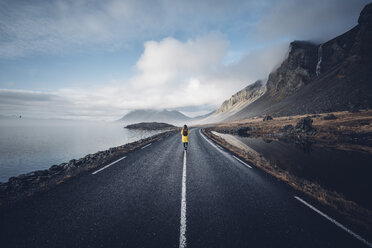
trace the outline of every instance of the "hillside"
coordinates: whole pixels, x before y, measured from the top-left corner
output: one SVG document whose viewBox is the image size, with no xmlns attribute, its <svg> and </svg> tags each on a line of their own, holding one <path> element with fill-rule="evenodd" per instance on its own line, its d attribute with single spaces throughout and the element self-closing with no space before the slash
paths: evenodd
<svg viewBox="0 0 372 248">
<path fill-rule="evenodd" d="M 145 110 L 135 110 L 130 112 L 117 121 L 123 122 L 126 124 L 130 124 L 144 122 L 163 122 L 178 125 L 189 124 L 194 123 L 211 115 L 211 113 L 204 115 L 191 118 L 185 115 L 178 111 L 174 110 L 171 111 L 167 110 L 158 110 L 149 109 Z"/>
<path fill-rule="evenodd" d="M 254 101 L 239 102 L 240 105 L 246 105 L 236 112 L 226 116 L 225 120 L 237 120 L 259 115 L 269 114 L 275 116 L 294 115 L 310 113 L 318 113 L 347 110 L 353 111 L 372 107 L 372 4 L 368 4 L 362 11 L 358 21 L 358 25 L 349 31 L 323 44 L 314 44 L 303 41 L 295 41 L 291 43 L 288 57 L 284 60 L 280 67 L 269 75 L 264 94 Z M 228 105 L 225 101 L 219 109 L 224 109 Z M 235 101 L 233 96 L 229 101 Z"/>
<path fill-rule="evenodd" d="M 164 122 L 174 124 L 178 124 L 181 122 L 190 121 L 188 120 L 192 119 L 184 115 L 178 111 L 158 110 L 135 110 L 130 112 L 124 116 L 119 120 L 128 124 L 143 122 Z"/>
<path fill-rule="evenodd" d="M 223 102 L 223 103 L 213 114 L 202 120 L 203 123 L 210 122 L 218 122 L 227 118 L 231 116 L 250 104 L 256 100 L 264 94 L 266 90 L 266 86 L 261 80 L 257 80 L 256 82 L 251 85 L 249 85 L 240 91 L 235 94 L 229 99 Z"/>
</svg>

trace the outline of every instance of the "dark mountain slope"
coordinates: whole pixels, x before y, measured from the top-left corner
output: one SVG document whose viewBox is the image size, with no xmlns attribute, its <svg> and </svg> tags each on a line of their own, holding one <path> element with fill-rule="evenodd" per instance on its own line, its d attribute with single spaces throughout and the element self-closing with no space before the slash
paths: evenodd
<svg viewBox="0 0 372 248">
<path fill-rule="evenodd" d="M 348 110 L 367 108 L 372 108 L 372 4 L 368 4 L 362 11 L 358 21 L 358 25 L 349 31 L 323 44 L 317 45 L 297 41 L 290 43 L 290 51 L 287 58 L 278 69 L 270 74 L 267 84 L 267 91 L 263 96 L 228 119 L 233 120 L 242 119 L 257 115 L 268 114 L 276 116 Z"/>
</svg>

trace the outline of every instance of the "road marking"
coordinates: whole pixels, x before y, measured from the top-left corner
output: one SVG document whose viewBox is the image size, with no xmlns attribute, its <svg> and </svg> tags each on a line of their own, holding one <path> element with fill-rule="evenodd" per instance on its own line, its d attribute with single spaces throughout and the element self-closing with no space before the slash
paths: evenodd
<svg viewBox="0 0 372 248">
<path fill-rule="evenodd" d="M 108 165 L 107 165 L 100 169 L 92 173 L 93 174 L 95 174 L 103 170 L 116 163 L 126 158 L 126 156 L 123 157 L 113 162 Z"/>
<path fill-rule="evenodd" d="M 237 157 L 233 155 L 234 158 L 240 162 L 245 165 L 249 168 L 252 169 L 252 167 L 243 161 L 241 160 Z"/>
<path fill-rule="evenodd" d="M 218 148 L 222 150 L 224 149 L 219 145 L 217 145 Z"/>
<path fill-rule="evenodd" d="M 162 138 L 159 138 L 158 141 L 162 140 Z"/>
<path fill-rule="evenodd" d="M 223 150 L 218 148 L 219 145 L 212 143 L 212 141 L 211 141 L 207 138 L 206 138 L 204 134 L 203 135 L 200 129 L 199 132 L 204 139 L 219 151 L 226 157 L 230 159 L 231 159 L 231 155 L 228 153 L 227 153 Z M 233 155 L 232 155 L 234 158 L 238 160 L 249 168 L 252 169 L 252 167 L 244 162 Z"/>
<path fill-rule="evenodd" d="M 186 157 L 187 151 L 184 151 L 183 169 L 182 182 L 182 189 L 181 206 L 181 210 L 180 229 L 180 239 L 179 248 L 185 248 L 186 246 Z"/>
<path fill-rule="evenodd" d="M 204 139 L 214 147 L 218 150 L 220 150 L 222 152 L 217 146 L 204 136 L 204 133 L 203 135 L 200 129 L 199 132 Z"/>
<path fill-rule="evenodd" d="M 322 216 L 327 219 L 331 222 L 345 231 L 357 239 L 365 244 L 370 247 L 372 247 L 372 244 L 360 236 L 344 226 L 343 225 L 332 218 L 328 216 L 316 208 L 299 197 L 295 196 L 293 197 L 296 199 Z"/>
<path fill-rule="evenodd" d="M 149 146 L 153 144 L 151 143 L 149 144 L 148 144 L 142 147 L 141 149 L 144 149 Z"/>
</svg>

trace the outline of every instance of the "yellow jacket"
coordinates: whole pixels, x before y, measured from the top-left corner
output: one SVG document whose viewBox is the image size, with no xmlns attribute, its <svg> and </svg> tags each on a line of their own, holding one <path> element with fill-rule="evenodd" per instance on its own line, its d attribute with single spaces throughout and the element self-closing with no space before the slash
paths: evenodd
<svg viewBox="0 0 372 248">
<path fill-rule="evenodd" d="M 181 131 L 182 139 L 183 144 L 184 143 L 188 143 L 188 137 L 190 132 L 188 129 L 187 134 L 185 137 L 183 134 L 183 130 L 185 129 L 182 129 Z"/>
</svg>

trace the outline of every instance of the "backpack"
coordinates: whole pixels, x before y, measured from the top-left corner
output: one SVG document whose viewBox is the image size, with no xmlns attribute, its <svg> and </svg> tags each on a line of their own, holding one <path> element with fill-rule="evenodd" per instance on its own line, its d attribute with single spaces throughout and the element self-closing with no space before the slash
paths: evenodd
<svg viewBox="0 0 372 248">
<path fill-rule="evenodd" d="M 185 136 L 189 135 L 188 134 L 188 129 L 183 129 L 182 135 Z"/>
</svg>

